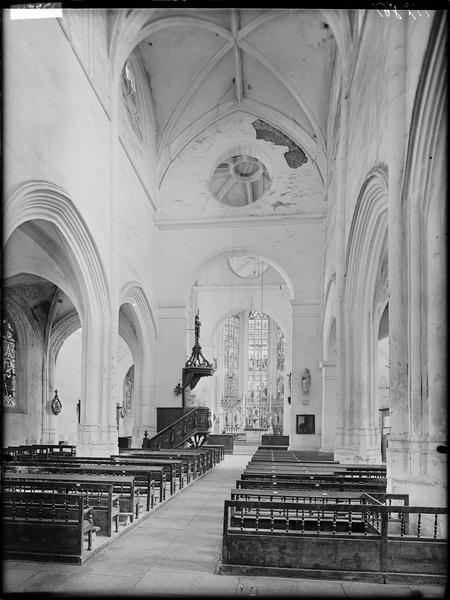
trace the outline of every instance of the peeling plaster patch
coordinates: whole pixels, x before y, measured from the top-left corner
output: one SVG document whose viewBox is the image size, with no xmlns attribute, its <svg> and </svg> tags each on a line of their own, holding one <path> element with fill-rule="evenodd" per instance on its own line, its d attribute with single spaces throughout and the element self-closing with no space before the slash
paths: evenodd
<svg viewBox="0 0 450 600">
<path fill-rule="evenodd" d="M 272 142 L 274 144 L 288 147 L 288 151 L 284 155 L 287 163 L 290 168 L 297 168 L 307 162 L 307 157 L 302 149 L 286 135 L 271 125 L 260 119 L 253 121 L 252 124 L 256 131 L 256 139 L 261 139 Z"/>
</svg>

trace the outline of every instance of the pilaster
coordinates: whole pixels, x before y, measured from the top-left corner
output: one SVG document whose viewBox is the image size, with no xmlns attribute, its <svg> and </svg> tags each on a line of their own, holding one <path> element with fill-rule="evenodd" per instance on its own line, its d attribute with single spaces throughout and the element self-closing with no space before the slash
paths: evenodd
<svg viewBox="0 0 450 600">
<path fill-rule="evenodd" d="M 322 406 L 322 376 L 319 366 L 321 355 L 320 328 L 320 300 L 313 298 L 305 298 L 300 300 L 291 302 L 292 308 L 292 372 L 291 387 L 290 428 L 289 432 L 291 449 L 308 450 L 314 449 L 319 450 L 321 446 Z M 315 415 L 315 434 L 296 434 L 296 417 L 300 414 Z M 309 393 L 303 393 L 301 376 L 306 368 L 310 370 L 311 380 Z"/>
<path fill-rule="evenodd" d="M 337 367 L 335 361 L 323 361 L 319 364 L 322 374 L 322 441 L 320 450 L 326 452 L 333 452 L 335 447 L 336 426 L 337 404 Z"/>
<path fill-rule="evenodd" d="M 182 370 L 188 357 L 186 351 L 186 328 L 189 315 L 187 305 L 183 302 L 159 303 L 159 321 L 157 383 L 157 406 L 177 407 L 182 405 L 182 395 L 176 396 L 173 391 L 174 387 L 182 381 Z"/>
</svg>

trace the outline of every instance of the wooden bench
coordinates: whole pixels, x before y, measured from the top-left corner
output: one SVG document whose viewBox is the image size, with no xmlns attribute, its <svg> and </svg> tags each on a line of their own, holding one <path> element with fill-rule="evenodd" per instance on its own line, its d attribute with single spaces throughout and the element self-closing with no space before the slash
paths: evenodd
<svg viewBox="0 0 450 600">
<path fill-rule="evenodd" d="M 309 480 L 311 479 L 303 480 L 296 478 L 289 479 L 281 478 L 272 477 L 258 479 L 254 478 L 242 479 L 236 481 L 235 487 L 239 489 L 258 488 L 268 488 L 302 490 L 339 491 L 343 492 L 350 491 L 357 491 L 370 493 L 373 492 L 381 493 L 385 492 L 386 486 L 382 484 L 379 480 L 375 480 L 368 482 L 360 482 L 356 480 L 349 481 Z"/>
<path fill-rule="evenodd" d="M 76 446 L 72 445 L 66 445 L 60 444 L 56 445 L 48 444 L 35 444 L 31 445 L 19 445 L 18 448 L 17 455 L 25 457 L 27 456 L 31 457 L 52 458 L 56 458 L 60 457 L 63 458 L 76 456 Z"/>
<path fill-rule="evenodd" d="M 33 493 L 29 494 L 25 493 L 4 491 L 2 495 L 2 535 L 4 558 L 20 560 L 38 560 L 70 562 L 81 564 L 84 551 L 84 536 L 87 536 L 87 550 L 92 550 L 92 536 L 94 529 L 92 518 L 92 507 L 86 505 L 84 496 L 77 494 Z"/>
<path fill-rule="evenodd" d="M 135 484 L 140 494 L 144 493 L 147 498 L 147 511 L 154 506 L 154 489 L 157 483 L 160 491 L 160 502 L 166 498 L 167 473 L 169 476 L 170 494 L 174 494 L 177 474 L 175 465 L 167 463 L 164 467 L 157 464 L 141 464 L 128 460 L 125 455 L 121 461 L 121 455 L 117 455 L 118 458 L 112 457 L 77 457 L 63 463 L 66 468 L 75 465 L 81 469 L 90 469 L 97 466 L 101 466 L 104 473 L 106 467 L 122 467 L 121 471 L 129 472 L 135 476 Z M 145 471 L 151 474 L 150 478 L 143 474 L 144 470 L 140 467 L 150 467 Z M 133 465 L 137 468 L 133 470 Z"/>
<path fill-rule="evenodd" d="M 386 478 L 384 477 L 365 475 L 358 476 L 342 472 L 335 473 L 318 469 L 312 472 L 308 470 L 306 471 L 302 469 L 270 468 L 258 467 L 254 468 L 250 467 L 246 467 L 241 476 L 242 479 L 248 479 L 255 478 L 262 479 L 270 477 L 275 477 L 279 479 L 297 479 L 301 481 L 320 479 L 323 481 L 353 481 L 357 482 L 368 481 L 377 481 L 381 483 L 386 483 Z"/>
<path fill-rule="evenodd" d="M 166 460 L 174 460 L 181 461 L 183 477 L 186 485 L 190 483 L 197 476 L 196 457 L 189 455 L 184 455 L 175 451 L 161 454 L 161 451 L 140 450 L 128 449 L 119 449 L 120 454 L 117 456 L 129 459 L 140 459 L 147 460 L 145 459 Z"/>
<path fill-rule="evenodd" d="M 242 479 L 275 477 L 281 479 L 298 479 L 301 481 L 319 479 L 323 481 L 353 481 L 357 482 L 370 481 L 376 481 L 386 484 L 386 478 L 378 475 L 372 476 L 371 474 L 365 475 L 357 475 L 354 473 L 348 473 L 344 471 L 335 473 L 328 471 L 324 471 L 320 469 L 316 469 L 312 472 L 301 468 L 271 467 L 252 467 L 247 466 L 242 474 Z"/>
<path fill-rule="evenodd" d="M 214 450 L 215 464 L 217 464 L 223 460 L 226 452 L 226 447 L 222 444 L 220 444 L 208 443 L 208 440 L 204 445 L 203 447 L 209 450 L 211 449 Z"/>
<path fill-rule="evenodd" d="M 93 524 L 99 529 L 99 533 L 110 537 L 112 534 L 112 526 L 114 523 L 116 533 L 119 529 L 119 517 L 120 513 L 119 494 L 114 493 L 112 483 L 99 483 L 83 481 L 67 481 L 42 479 L 36 480 L 32 475 L 29 477 L 25 475 L 12 473 L 10 476 L 3 477 L 2 488 L 6 491 L 25 493 L 62 493 L 64 494 L 75 493 L 81 494 L 84 498 L 86 504 L 92 507 Z"/>
<path fill-rule="evenodd" d="M 374 503 L 382 503 L 377 499 L 373 499 L 365 493 L 356 491 L 338 492 L 340 491 L 330 492 L 293 490 L 283 489 L 234 488 L 231 491 L 231 499 L 234 500 L 270 501 L 289 502 L 295 502 L 299 503 L 304 502 L 313 502 L 326 504 L 341 503 L 347 504 Z"/>
<path fill-rule="evenodd" d="M 447 545 L 445 527 L 448 510 L 444 508 L 399 506 L 394 509 L 401 514 L 400 524 L 406 523 L 406 515 L 413 517 L 414 525 L 408 533 L 402 525 L 399 531 L 393 531 L 389 517 L 393 509 L 389 506 L 365 503 L 357 504 L 336 504 L 284 502 L 269 501 L 263 502 L 236 500 L 225 500 L 224 512 L 223 543 L 221 572 L 229 574 L 305 577 L 339 579 L 355 579 L 385 583 L 391 582 L 400 583 L 407 576 L 409 582 L 445 583 L 447 571 Z M 426 536 L 423 527 L 426 517 L 431 522 Z"/>
<path fill-rule="evenodd" d="M 163 467 L 163 472 L 170 483 L 170 494 L 173 495 L 177 489 L 182 489 L 184 484 L 183 473 L 184 475 L 183 463 L 181 459 L 158 458 L 148 457 L 133 457 L 120 454 L 121 455 L 111 455 L 110 459 L 112 464 L 129 465 L 137 465 L 158 466 Z"/>
<path fill-rule="evenodd" d="M 108 474 L 97 472 L 84 472 L 72 469 L 67 469 L 45 465 L 27 465 L 15 467 L 17 470 L 8 466 L 3 472 L 3 476 L 10 478 L 14 475 L 17 480 L 20 476 L 24 479 L 44 480 L 48 481 L 102 483 L 112 483 L 114 493 L 119 495 L 120 519 L 125 519 L 128 517 L 132 522 L 135 515 L 140 513 L 142 505 L 139 489 L 135 490 L 135 481 L 133 476 L 116 473 Z"/>
<path fill-rule="evenodd" d="M 121 506 L 128 504 L 132 507 L 127 511 L 121 508 L 121 513 L 130 512 L 131 521 L 143 510 L 149 510 L 154 506 L 155 486 L 155 481 L 159 481 L 161 502 L 166 497 L 165 478 L 161 467 L 155 467 L 145 471 L 137 466 L 129 465 L 115 465 L 108 458 L 104 459 L 89 458 L 84 461 L 78 458 L 67 461 L 58 460 L 54 462 L 50 461 L 15 461 L 3 467 L 5 472 L 49 473 L 58 474 L 96 474 L 103 475 L 107 474 L 128 475 L 133 476 L 133 504 L 130 505 L 131 499 L 128 493 L 121 495 Z M 146 498 L 145 504 L 142 504 L 142 495 Z"/>
<path fill-rule="evenodd" d="M 167 449 L 151 450 L 153 452 L 157 452 L 163 454 L 171 454 L 174 452 L 183 454 L 185 456 L 193 456 L 197 457 L 196 463 L 198 463 L 197 475 L 201 475 L 214 466 L 214 464 L 216 453 L 214 449 L 210 449 L 206 446 L 202 446 L 201 448 L 188 448 L 184 447 Z M 144 452 L 149 450 L 146 448 L 136 449 L 132 448 L 131 451 L 136 452 L 139 450 Z"/>
<path fill-rule="evenodd" d="M 289 448 L 289 436 L 282 435 L 278 434 L 263 434 L 261 437 L 261 444 L 260 448 L 267 448 L 267 447 L 271 448 L 275 447 L 276 448 Z"/>
<path fill-rule="evenodd" d="M 160 456 L 164 456 L 168 458 L 182 458 L 189 459 L 191 466 L 191 477 L 194 479 L 205 472 L 204 455 L 201 455 L 190 449 L 170 449 L 152 450 L 136 448 L 131 448 L 120 451 L 120 455 L 139 456 L 151 456 L 155 455 Z"/>
<path fill-rule="evenodd" d="M 234 444 L 233 434 L 208 434 L 207 440 L 204 445 L 209 447 L 219 445 L 223 448 L 223 452 L 227 454 L 233 454 Z"/>
</svg>

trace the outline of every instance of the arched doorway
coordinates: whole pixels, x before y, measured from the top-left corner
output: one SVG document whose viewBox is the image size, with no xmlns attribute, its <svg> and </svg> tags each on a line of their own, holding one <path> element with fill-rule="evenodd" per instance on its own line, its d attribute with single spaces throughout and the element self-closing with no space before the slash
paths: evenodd
<svg viewBox="0 0 450 600">
<path fill-rule="evenodd" d="M 125 340 L 119 335 L 118 345 L 116 375 L 116 383 L 117 396 L 116 407 L 119 447 L 128 447 L 132 445 L 133 428 L 135 413 L 134 372 L 134 362 L 132 354 Z"/>
<path fill-rule="evenodd" d="M 31 311 L 31 322 L 36 322 L 40 338 L 40 370 L 38 375 L 29 380 L 27 404 L 39 409 L 39 416 L 23 413 L 20 428 L 25 433 L 30 418 L 34 424 L 39 419 L 39 436 L 42 443 L 58 442 L 57 422 L 59 415 L 51 412 L 51 403 L 54 396 L 53 363 L 58 348 L 75 328 L 82 328 L 82 351 L 80 408 L 77 438 L 77 451 L 80 455 L 107 454 L 112 452 L 116 443 L 116 429 L 112 429 L 114 413 L 109 410 L 110 388 L 109 370 L 111 313 L 108 285 L 98 250 L 84 221 L 68 194 L 61 188 L 49 182 L 32 181 L 22 184 L 6 202 L 4 211 L 5 233 L 4 263 L 5 279 L 10 280 L 29 275 L 43 279 L 54 290 L 34 304 L 41 315 L 36 319 Z M 36 355 L 36 347 L 28 347 L 28 356 Z M 65 312 L 66 298 L 71 308 Z"/>
<path fill-rule="evenodd" d="M 57 425 L 54 437 L 58 441 L 63 441 L 66 443 L 76 445 L 77 441 L 77 431 L 79 419 L 81 388 L 82 338 L 82 329 L 78 328 L 66 338 L 57 354 L 54 369 L 53 381 L 49 382 L 50 388 L 54 387 L 53 395 L 57 390 L 58 397 L 62 405 L 61 411 L 56 419 Z"/>
<path fill-rule="evenodd" d="M 382 462 L 386 462 L 388 439 L 390 428 L 390 415 L 389 372 L 389 310 L 387 304 L 381 317 L 378 330 L 378 342 L 377 346 L 378 350 L 377 373 L 376 379 L 377 383 L 378 408 L 380 412 L 381 451 Z"/>
<path fill-rule="evenodd" d="M 3 404 L 5 419 L 5 436 L 9 445 L 31 443 L 57 443 L 62 440 L 77 444 L 78 414 L 81 385 L 81 360 L 82 332 L 78 313 L 69 295 L 49 279 L 29 273 L 22 272 L 5 279 L 3 330 L 10 343 L 3 343 L 3 374 L 8 376 L 8 370 L 12 365 L 11 380 L 6 379 L 9 395 L 4 395 Z M 11 242 L 24 241 L 21 230 L 11 237 Z M 60 403 L 59 409 L 54 402 L 57 396 Z M 75 329 L 79 333 L 72 338 Z"/>
</svg>

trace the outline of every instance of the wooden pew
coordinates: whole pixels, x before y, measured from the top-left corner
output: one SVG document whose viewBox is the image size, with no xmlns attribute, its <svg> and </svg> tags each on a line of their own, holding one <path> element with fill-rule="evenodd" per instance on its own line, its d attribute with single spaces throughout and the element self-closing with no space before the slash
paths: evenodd
<svg viewBox="0 0 450 600">
<path fill-rule="evenodd" d="M 64 494 L 75 493 L 81 494 L 84 498 L 86 504 L 92 507 L 93 524 L 99 528 L 100 533 L 110 537 L 112 534 L 112 525 L 115 524 L 115 531 L 118 532 L 120 510 L 119 499 L 119 495 L 114 492 L 112 483 L 82 482 L 41 479 L 37 480 L 33 475 L 29 476 L 22 474 L 12 473 L 8 476 L 3 477 L 2 488 L 4 491 L 8 491 L 20 493 L 62 493 Z"/>
<path fill-rule="evenodd" d="M 349 476 L 340 473 L 336 474 L 319 473 L 314 474 L 292 470 L 269 470 L 257 469 L 253 470 L 247 469 L 241 474 L 241 479 L 245 480 L 256 479 L 267 479 L 279 482 L 285 480 L 297 480 L 300 482 L 308 482 L 312 485 L 316 483 L 324 483 L 329 482 L 355 484 L 368 483 L 374 485 L 379 485 L 381 492 L 386 486 L 386 479 L 378 477 L 364 477 Z"/>
<path fill-rule="evenodd" d="M 17 470 L 8 466 L 3 473 L 3 477 L 19 479 L 26 479 L 40 481 L 76 482 L 83 483 L 113 483 L 113 492 L 119 495 L 120 516 L 128 516 L 132 522 L 135 514 L 139 514 L 139 510 L 141 505 L 139 490 L 135 490 L 135 481 L 134 476 L 119 474 L 108 474 L 97 472 L 86 473 L 75 470 L 67 470 L 46 465 L 26 465 L 16 467 Z"/>
<path fill-rule="evenodd" d="M 92 550 L 92 535 L 94 528 L 92 521 L 92 508 L 86 505 L 84 497 L 79 494 L 48 494 L 44 493 L 30 494 L 5 491 L 2 494 L 2 535 L 4 558 L 20 560 L 44 560 L 70 562 L 81 564 L 84 551 L 84 535 L 88 537 L 88 550 Z"/>
<path fill-rule="evenodd" d="M 389 520 L 395 525 L 396 523 L 398 532 L 403 527 L 404 533 L 407 533 L 409 528 L 409 514 L 404 515 L 405 519 L 403 523 L 398 522 L 401 516 L 396 510 L 396 506 L 409 506 L 409 494 L 374 493 L 373 495 L 365 492 L 357 491 L 347 491 L 343 492 L 335 491 L 331 491 L 327 492 L 318 490 L 293 490 L 268 488 L 264 489 L 243 488 L 239 489 L 231 489 L 231 500 L 251 500 L 260 502 L 271 501 L 306 503 L 337 504 L 343 503 L 346 504 L 362 504 L 385 505 L 393 509 L 389 514 Z"/>
<path fill-rule="evenodd" d="M 166 498 L 166 482 L 162 466 L 147 467 L 135 465 L 118 465 L 111 463 L 110 459 L 102 459 L 90 458 L 85 461 L 77 459 L 66 461 L 58 460 L 54 462 L 50 461 L 15 461 L 4 467 L 5 472 L 27 472 L 63 474 L 91 474 L 96 473 L 104 475 L 106 474 L 129 475 L 134 477 L 134 504 L 129 512 L 121 509 L 121 513 L 130 512 L 131 522 L 144 507 L 141 502 L 141 496 L 145 495 L 146 501 L 145 505 L 147 511 L 153 507 L 154 501 L 155 481 L 159 481 L 160 489 L 160 501 Z M 124 496 L 121 500 L 121 507 L 127 500 Z"/>
<path fill-rule="evenodd" d="M 402 581 L 406 575 L 409 581 L 413 580 L 432 583 L 445 583 L 447 572 L 447 545 L 445 527 L 448 512 L 447 508 L 399 506 L 394 509 L 401 515 L 400 524 L 404 523 L 407 515 L 413 517 L 414 525 L 407 534 L 402 525 L 399 532 L 392 531 L 389 516 L 392 511 L 390 506 L 365 503 L 359 504 L 334 504 L 261 501 L 225 500 L 224 512 L 223 545 L 221 573 L 279 576 L 289 574 L 293 577 L 315 577 L 335 579 L 359 579 L 384 583 Z M 433 525 L 426 535 L 422 528 L 426 519 Z"/>
<path fill-rule="evenodd" d="M 209 444 L 207 441 L 202 447 L 208 450 L 213 450 L 214 452 L 214 464 L 217 464 L 223 460 L 225 455 L 225 447 L 224 445 L 216 444 Z"/>
<path fill-rule="evenodd" d="M 141 451 L 128 448 L 126 449 L 119 449 L 119 457 L 122 458 L 144 460 L 148 459 L 163 460 L 174 460 L 181 461 L 182 467 L 182 472 L 187 486 L 197 475 L 197 463 L 199 466 L 199 461 L 196 462 L 196 457 L 191 455 L 187 455 L 175 452 L 161 454 L 161 451 L 141 450 Z"/>
<path fill-rule="evenodd" d="M 300 503 L 313 502 L 327 504 L 335 504 L 342 503 L 346 504 L 377 503 L 381 504 L 380 501 L 374 500 L 366 494 L 358 491 L 354 492 L 351 491 L 343 492 L 336 491 L 332 492 L 326 492 L 311 490 L 296 490 L 264 488 L 260 489 L 252 488 L 233 488 L 231 491 L 231 500 L 238 500 L 266 501 L 295 502 Z"/>
<path fill-rule="evenodd" d="M 176 491 L 178 481 L 178 489 L 182 489 L 184 484 L 183 477 L 183 462 L 179 459 L 158 458 L 148 457 L 135 457 L 120 455 L 111 455 L 110 460 L 112 464 L 128 465 L 131 464 L 138 465 L 159 466 L 163 467 L 163 472 L 170 483 L 170 494 L 173 495 Z"/>
<path fill-rule="evenodd" d="M 206 472 L 205 457 L 205 453 L 199 453 L 195 450 L 182 448 L 154 450 L 135 448 L 129 448 L 120 451 L 120 454 L 134 456 L 146 456 L 148 453 L 152 455 L 158 454 L 158 456 L 164 456 L 168 458 L 177 458 L 181 457 L 190 458 L 193 462 L 193 467 L 192 476 L 195 478 Z"/>
<path fill-rule="evenodd" d="M 374 492 L 379 493 L 385 492 L 386 486 L 378 480 L 374 480 L 362 482 L 355 480 L 347 481 L 334 481 L 317 479 L 312 481 L 310 479 L 302 480 L 298 478 L 286 479 L 282 479 L 274 477 L 257 479 L 255 478 L 237 480 L 235 486 L 238 489 L 258 488 L 256 489 L 268 488 L 302 490 L 315 490 L 335 492 L 338 491 L 344 492 L 351 491 L 357 491 L 370 493 Z"/>
<path fill-rule="evenodd" d="M 114 494 L 112 484 L 90 482 L 92 483 L 87 483 L 56 481 L 36 480 L 35 474 L 10 473 L 9 475 L 3 477 L 3 489 L 6 491 L 12 491 L 24 493 L 38 493 L 42 492 L 53 493 L 76 493 L 81 494 L 92 508 L 94 525 L 104 533 L 109 536 L 111 535 L 113 521 L 117 526 L 119 512 L 118 495 Z"/>
<path fill-rule="evenodd" d="M 57 458 L 64 458 L 76 456 L 76 446 L 72 445 L 32 444 L 34 445 L 19 445 L 17 455 L 19 456 L 26 457 Z"/>
</svg>

